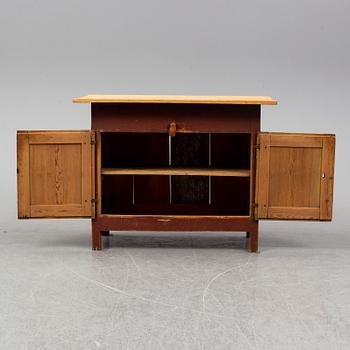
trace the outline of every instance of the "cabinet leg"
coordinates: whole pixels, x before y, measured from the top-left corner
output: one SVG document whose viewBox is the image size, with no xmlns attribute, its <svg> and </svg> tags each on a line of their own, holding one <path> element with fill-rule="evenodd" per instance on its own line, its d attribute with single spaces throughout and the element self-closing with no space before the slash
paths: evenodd
<svg viewBox="0 0 350 350">
<path fill-rule="evenodd" d="M 101 250 L 102 248 L 102 232 L 94 222 L 92 222 L 92 249 L 95 250 Z"/>
<path fill-rule="evenodd" d="M 248 251 L 252 253 L 258 253 L 259 251 L 259 233 L 258 224 L 256 224 L 256 226 L 248 232 L 247 231 L 248 247 Z"/>
<path fill-rule="evenodd" d="M 104 236 L 110 236 L 110 231 L 101 231 L 101 235 Z"/>
</svg>

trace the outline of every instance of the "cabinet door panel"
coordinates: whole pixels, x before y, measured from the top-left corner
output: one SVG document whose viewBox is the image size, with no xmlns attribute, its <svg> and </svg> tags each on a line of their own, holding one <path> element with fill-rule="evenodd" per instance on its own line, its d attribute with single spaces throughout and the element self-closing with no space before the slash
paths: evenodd
<svg viewBox="0 0 350 350">
<path fill-rule="evenodd" d="M 257 173 L 256 196 L 257 205 L 255 213 L 256 219 L 277 219 L 332 220 L 332 208 L 334 165 L 335 135 L 295 134 L 267 133 L 260 133 L 258 137 L 259 148 L 257 152 Z"/>
<path fill-rule="evenodd" d="M 17 159 L 18 185 L 18 218 L 58 217 L 93 217 L 92 199 L 94 194 L 94 147 L 91 141 L 94 136 L 93 131 L 18 131 L 17 136 Z"/>
</svg>

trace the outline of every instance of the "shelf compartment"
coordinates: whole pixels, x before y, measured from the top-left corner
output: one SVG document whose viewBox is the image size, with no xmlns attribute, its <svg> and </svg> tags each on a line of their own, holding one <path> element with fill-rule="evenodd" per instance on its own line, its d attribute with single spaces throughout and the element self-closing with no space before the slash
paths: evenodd
<svg viewBox="0 0 350 350">
<path fill-rule="evenodd" d="M 102 168 L 112 168 L 143 167 L 163 167 L 169 165 L 169 137 L 167 133 L 144 133 L 122 132 L 101 132 L 101 140 L 102 144 L 101 151 L 101 164 Z"/>
<path fill-rule="evenodd" d="M 168 175 L 199 176 L 208 176 L 231 177 L 250 177 L 250 170 L 246 169 L 242 169 L 206 168 L 195 168 L 166 167 L 162 168 L 101 168 L 101 175 Z"/>
<path fill-rule="evenodd" d="M 250 169 L 250 165 L 251 149 L 251 135 L 242 133 L 243 134 L 224 133 L 220 134 L 216 133 L 210 134 L 210 165 L 214 168 Z"/>
<path fill-rule="evenodd" d="M 169 176 L 155 175 L 145 175 L 141 176 L 127 175 L 102 175 L 102 214 L 151 215 L 219 215 L 237 216 L 249 215 L 249 193 L 250 179 L 242 177 L 212 177 L 212 185 L 211 189 L 197 181 L 191 183 L 191 179 L 199 179 L 195 177 L 175 176 L 171 178 L 183 182 L 190 180 L 186 186 L 176 187 L 170 185 Z M 184 193 L 180 188 L 188 188 Z M 211 203 L 209 200 L 209 193 L 211 193 Z M 204 176 L 202 180 L 208 180 Z"/>
<path fill-rule="evenodd" d="M 236 216 L 249 215 L 250 185 L 251 181 L 250 176 L 251 134 L 241 134 L 177 133 L 175 137 L 171 137 L 166 133 L 135 133 L 101 132 L 102 145 L 101 150 L 101 213 L 111 215 L 205 215 L 212 216 L 219 215 Z"/>
</svg>

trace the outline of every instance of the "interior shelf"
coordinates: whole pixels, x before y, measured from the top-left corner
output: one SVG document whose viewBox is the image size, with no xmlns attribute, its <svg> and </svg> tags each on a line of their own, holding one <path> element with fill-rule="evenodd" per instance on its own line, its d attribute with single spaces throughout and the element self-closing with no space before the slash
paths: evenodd
<svg viewBox="0 0 350 350">
<path fill-rule="evenodd" d="M 190 168 L 178 167 L 174 168 L 166 167 L 158 167 L 156 168 L 101 168 L 101 174 L 106 175 L 177 175 L 200 176 L 214 176 L 237 177 L 249 177 L 251 172 L 247 169 L 235 169 L 213 168 Z"/>
</svg>

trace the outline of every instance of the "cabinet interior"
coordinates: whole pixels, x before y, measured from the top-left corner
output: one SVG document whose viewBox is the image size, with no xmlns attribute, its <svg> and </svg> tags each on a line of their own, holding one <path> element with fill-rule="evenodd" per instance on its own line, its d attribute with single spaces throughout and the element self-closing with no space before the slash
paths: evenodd
<svg viewBox="0 0 350 350">
<path fill-rule="evenodd" d="M 101 132 L 101 214 L 162 215 L 220 215 L 249 216 L 250 186 L 250 160 L 251 134 L 225 133 L 177 133 L 174 138 L 165 133 Z"/>
</svg>

